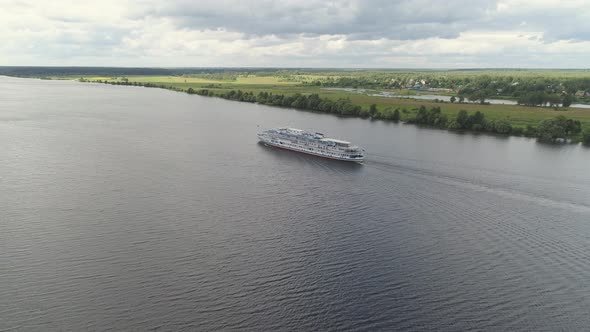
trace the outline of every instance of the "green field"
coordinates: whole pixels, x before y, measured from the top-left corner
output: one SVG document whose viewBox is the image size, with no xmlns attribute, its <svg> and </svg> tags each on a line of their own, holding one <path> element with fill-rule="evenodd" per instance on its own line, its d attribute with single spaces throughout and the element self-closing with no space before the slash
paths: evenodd
<svg viewBox="0 0 590 332">
<path fill-rule="evenodd" d="M 285 74 L 277 75 L 227 75 L 227 77 L 209 77 L 205 75 L 159 76 L 142 76 L 108 77 L 103 76 L 85 77 L 87 81 L 116 82 L 128 82 L 151 83 L 185 91 L 191 88 L 195 90 L 208 89 L 216 94 L 220 94 L 235 90 L 257 94 L 261 92 L 267 92 L 275 94 L 289 95 L 302 94 L 306 95 L 317 94 L 321 97 L 336 100 L 343 98 L 349 98 L 351 102 L 366 109 L 372 104 L 376 104 L 378 112 L 386 112 L 394 109 L 407 110 L 401 113 L 401 120 L 407 120 L 413 118 L 418 108 L 423 105 L 428 108 L 438 106 L 449 119 L 455 118 L 460 109 L 470 112 L 482 111 L 488 120 L 508 120 L 514 127 L 537 126 L 540 121 L 562 115 L 572 119 L 579 120 L 584 128 L 590 128 L 590 109 L 576 108 L 562 108 L 534 107 L 511 105 L 484 105 L 476 103 L 461 103 L 439 102 L 401 98 L 391 98 L 370 96 L 344 91 L 325 90 L 318 86 L 308 84 L 315 80 L 324 79 L 335 73 L 300 74 L 296 73 L 289 75 Z M 585 71 L 542 71 L 531 73 L 525 72 L 525 76 L 536 77 L 542 74 L 559 77 L 566 76 L 584 77 L 589 73 Z M 481 71 L 459 72 L 447 72 L 451 75 L 476 76 L 483 75 Z M 346 74 L 362 77 L 370 76 L 373 72 L 354 72 Z M 503 73 L 511 75 L 524 72 L 510 72 Z M 391 90 L 387 90 L 401 92 L 402 90 Z M 336 73 L 342 76 L 344 73 Z M 407 89 L 402 93 L 408 93 Z M 484 74 L 490 75 L 489 71 Z"/>
</svg>

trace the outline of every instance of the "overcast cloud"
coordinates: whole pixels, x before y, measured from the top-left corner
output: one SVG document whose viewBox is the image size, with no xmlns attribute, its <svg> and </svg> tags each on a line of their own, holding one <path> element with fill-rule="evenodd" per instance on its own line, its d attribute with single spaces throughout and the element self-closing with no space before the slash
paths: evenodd
<svg viewBox="0 0 590 332">
<path fill-rule="evenodd" d="M 590 56 L 590 0 L 466 0 L 430 1 L 425 0 L 399 1 L 372 0 L 328 1 L 311 0 L 285 1 L 240 1 L 228 0 L 206 1 L 171 0 L 165 1 L 143 0 L 104 0 L 86 4 L 81 1 L 10 1 L 0 0 L 0 65 L 66 65 L 200 67 L 205 66 L 241 67 L 248 66 L 282 67 L 464 68 L 468 67 L 589 68 Z"/>
</svg>

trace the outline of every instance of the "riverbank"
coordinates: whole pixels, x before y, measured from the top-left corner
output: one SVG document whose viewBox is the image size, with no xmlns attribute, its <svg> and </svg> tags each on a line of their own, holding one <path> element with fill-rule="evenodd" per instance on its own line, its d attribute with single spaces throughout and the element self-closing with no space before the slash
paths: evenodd
<svg viewBox="0 0 590 332">
<path fill-rule="evenodd" d="M 274 77 L 240 77 L 231 81 L 220 79 L 204 79 L 200 77 L 165 76 L 134 76 L 122 78 L 99 77 L 83 78 L 83 82 L 162 88 L 182 92 L 237 101 L 249 102 L 336 114 L 340 116 L 351 116 L 390 121 L 398 121 L 442 129 L 491 133 L 501 135 L 536 137 L 548 142 L 579 142 L 584 141 L 583 131 L 590 129 L 590 110 L 578 108 L 566 108 L 552 109 L 544 107 L 530 107 L 514 105 L 488 105 L 431 101 L 360 94 L 344 90 L 328 90 L 310 86 L 301 85 L 296 82 L 282 81 Z M 551 127 L 551 133 L 541 133 L 540 128 L 546 131 Z M 554 129 L 556 124 L 562 124 L 561 128 Z"/>
<path fill-rule="evenodd" d="M 414 99 L 413 91 L 408 95 L 401 96 L 403 89 L 391 90 L 391 94 L 367 93 L 359 93 L 359 91 L 381 91 L 373 88 L 360 89 L 334 88 L 309 83 L 317 79 L 326 79 L 320 74 L 300 74 L 289 71 L 285 74 L 271 73 L 250 74 L 246 75 L 214 71 L 210 74 L 179 75 L 155 76 L 151 75 L 111 76 L 106 75 L 77 77 L 72 75 L 40 75 L 35 78 L 54 79 L 65 79 L 106 84 L 154 87 L 239 101 L 252 102 L 274 106 L 288 107 L 335 114 L 342 116 L 351 116 L 390 121 L 400 121 L 444 129 L 483 132 L 505 135 L 537 137 L 537 129 L 543 121 L 550 121 L 558 117 L 563 117 L 578 125 L 583 130 L 590 130 L 590 109 L 572 107 L 562 108 L 537 107 L 501 104 L 453 103 L 436 98 L 432 100 Z M 459 114 L 465 112 L 470 116 L 484 117 L 486 121 L 472 128 L 469 124 L 457 125 L 460 121 Z M 436 124 L 429 120 L 417 119 L 422 108 L 436 112 Z M 580 131 L 565 139 L 574 142 L 584 141 L 584 137 Z M 497 123 L 501 129 L 496 130 Z"/>
</svg>

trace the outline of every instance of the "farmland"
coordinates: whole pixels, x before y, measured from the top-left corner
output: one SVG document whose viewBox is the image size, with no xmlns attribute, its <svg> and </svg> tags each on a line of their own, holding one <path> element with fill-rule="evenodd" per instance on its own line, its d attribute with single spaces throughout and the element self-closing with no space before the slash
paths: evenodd
<svg viewBox="0 0 590 332">
<path fill-rule="evenodd" d="M 336 101 L 342 98 L 348 99 L 354 104 L 366 110 L 375 103 L 378 113 L 385 113 L 397 109 L 401 111 L 401 120 L 407 120 L 414 117 L 419 107 L 423 105 L 428 108 L 437 107 L 450 119 L 455 117 L 460 110 L 465 110 L 469 112 L 483 112 L 488 120 L 507 120 L 515 127 L 536 126 L 540 121 L 562 115 L 580 121 L 585 128 L 590 126 L 590 109 L 574 108 L 537 107 L 514 105 L 494 105 L 478 103 L 459 103 L 373 96 L 338 90 L 328 90 L 312 82 L 327 81 L 336 77 L 344 77 L 343 73 L 334 72 L 328 73 L 312 73 L 302 74 L 296 71 L 286 74 L 283 70 L 269 75 L 269 73 L 257 74 L 237 74 L 213 75 L 209 74 L 168 76 L 127 76 L 113 77 L 95 76 L 85 77 L 84 80 L 115 84 L 143 84 L 150 83 L 158 86 L 182 91 L 207 89 L 212 95 L 222 95 L 232 90 L 252 93 L 256 95 L 263 92 L 279 95 L 292 96 L 298 94 L 306 95 L 317 94 L 321 97 Z M 554 77 L 566 78 L 571 77 L 576 79 L 586 77 L 587 73 L 583 71 L 514 72 L 509 71 L 504 74 L 513 75 L 518 72 L 525 77 L 537 77 L 544 74 Z M 454 77 L 466 78 L 481 75 L 499 75 L 498 72 L 474 71 L 465 72 L 440 72 L 439 75 L 450 73 Z M 362 72 L 346 72 L 346 77 L 358 77 L 366 79 L 372 75 L 384 76 L 384 73 Z M 416 92 L 398 88 L 380 89 L 398 93 Z M 410 72 L 402 72 L 398 75 L 409 76 Z M 426 75 L 435 75 L 428 71 Z M 454 95 L 447 92 L 446 95 Z"/>
</svg>

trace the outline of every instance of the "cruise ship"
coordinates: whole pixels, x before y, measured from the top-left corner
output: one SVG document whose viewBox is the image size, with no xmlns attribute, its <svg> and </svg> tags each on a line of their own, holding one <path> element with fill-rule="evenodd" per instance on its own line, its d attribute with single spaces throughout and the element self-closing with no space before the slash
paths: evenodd
<svg viewBox="0 0 590 332">
<path fill-rule="evenodd" d="M 326 137 L 320 133 L 312 133 L 299 129 L 283 127 L 285 128 L 272 129 L 266 130 L 258 134 L 260 141 L 267 145 L 279 148 L 331 159 L 346 161 L 362 162 L 364 159 L 364 150 L 357 146 L 352 145 L 350 142 Z"/>
</svg>

